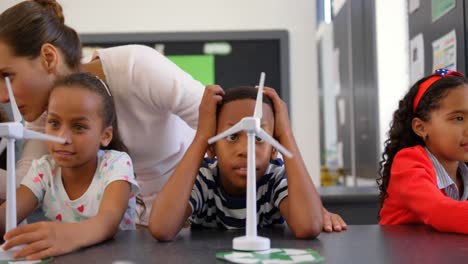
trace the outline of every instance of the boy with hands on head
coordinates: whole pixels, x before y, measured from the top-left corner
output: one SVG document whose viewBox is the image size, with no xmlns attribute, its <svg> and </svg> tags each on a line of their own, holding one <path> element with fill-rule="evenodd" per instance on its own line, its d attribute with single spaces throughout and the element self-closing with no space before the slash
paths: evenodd
<svg viewBox="0 0 468 264">
<path fill-rule="evenodd" d="M 219 86 L 213 85 L 206 88 L 200 106 L 198 129 L 194 140 L 168 182 L 154 202 L 150 218 L 149 228 L 153 236 L 159 240 L 172 240 L 177 234 L 189 218 L 193 226 L 218 227 L 228 229 L 245 228 L 246 207 L 247 147 L 247 135 L 242 131 L 220 140 L 212 145 L 208 145 L 208 139 L 231 127 L 243 118 L 253 114 L 258 90 L 252 87 L 236 87 L 225 91 Z M 257 137 L 256 144 L 257 204 L 258 227 L 265 227 L 286 222 L 297 238 L 309 238 L 317 236 L 322 228 L 331 229 L 332 223 L 336 231 L 347 228 L 340 216 L 330 213 L 322 208 L 319 196 L 307 171 L 290 127 L 286 104 L 282 101 L 274 89 L 265 87 L 263 101 L 263 115 L 260 126 L 269 134 L 275 138 L 293 154 L 293 158 L 282 160 L 277 158 L 277 151 L 269 144 Z M 322 226 L 325 221 L 328 226 Z M 208 153 L 208 158 L 203 157 Z M 327 217 L 326 221 L 321 217 Z"/>
</svg>

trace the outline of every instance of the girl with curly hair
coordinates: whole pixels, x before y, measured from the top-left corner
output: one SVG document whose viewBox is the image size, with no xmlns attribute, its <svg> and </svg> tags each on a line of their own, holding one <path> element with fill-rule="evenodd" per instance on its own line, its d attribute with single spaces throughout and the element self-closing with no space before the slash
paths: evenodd
<svg viewBox="0 0 468 264">
<path fill-rule="evenodd" d="M 380 165 L 380 177 L 377 181 L 379 186 L 381 206 L 379 214 L 381 225 L 396 224 L 427 224 L 440 231 L 461 233 L 468 234 L 468 226 L 465 221 L 468 217 L 468 168 L 464 162 L 468 162 L 468 81 L 461 73 L 439 68 L 434 74 L 419 81 L 413 86 L 399 103 L 399 107 L 394 113 L 393 118 Z"/>
</svg>

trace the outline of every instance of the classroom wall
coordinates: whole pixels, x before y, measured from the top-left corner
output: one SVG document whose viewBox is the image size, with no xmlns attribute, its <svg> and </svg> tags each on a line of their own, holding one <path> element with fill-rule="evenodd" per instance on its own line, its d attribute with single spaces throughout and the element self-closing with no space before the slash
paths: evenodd
<svg viewBox="0 0 468 264">
<path fill-rule="evenodd" d="M 315 0 L 237 0 L 233 1 L 205 0 L 190 1 L 186 0 L 173 0 L 169 1 L 155 0 L 59 0 L 63 7 L 67 24 L 81 33 L 151 32 L 198 31 L 244 30 L 285 29 L 290 32 L 290 54 L 291 120 L 296 138 L 301 150 L 304 160 L 315 183 L 319 185 L 319 115 L 317 81 L 317 66 L 315 32 Z M 0 12 L 20 1 L 16 0 L 0 0 Z"/>
<path fill-rule="evenodd" d="M 384 0 L 376 0 L 376 6 L 377 66 L 379 94 L 379 109 L 380 139 L 381 149 L 383 152 L 384 146 L 384 142 L 387 138 L 393 113 L 398 107 L 398 103 L 402 98 L 409 88 L 409 46 L 407 0 L 394 0 L 390 1 Z"/>
</svg>

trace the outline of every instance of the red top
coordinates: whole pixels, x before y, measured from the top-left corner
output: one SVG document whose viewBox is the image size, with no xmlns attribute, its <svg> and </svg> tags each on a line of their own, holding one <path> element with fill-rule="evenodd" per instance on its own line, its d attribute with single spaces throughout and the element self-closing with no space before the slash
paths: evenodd
<svg viewBox="0 0 468 264">
<path fill-rule="evenodd" d="M 454 232 L 468 234 L 468 201 L 458 201 L 446 196 L 444 192 L 438 188 L 437 181 L 437 177 L 432 162 L 423 147 L 419 146 L 401 149 L 395 157 L 391 169 L 391 176 L 387 190 L 388 196 L 385 200 L 380 215 L 381 219 L 379 223 L 382 225 L 393 224 L 427 224 L 440 231 L 447 232 Z"/>
</svg>

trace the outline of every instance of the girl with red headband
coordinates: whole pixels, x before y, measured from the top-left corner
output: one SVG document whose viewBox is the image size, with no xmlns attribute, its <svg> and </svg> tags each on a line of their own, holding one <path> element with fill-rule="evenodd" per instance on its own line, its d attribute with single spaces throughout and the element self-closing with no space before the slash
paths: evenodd
<svg viewBox="0 0 468 264">
<path fill-rule="evenodd" d="M 380 177 L 377 181 L 379 186 L 381 206 L 379 214 L 381 224 L 427 224 L 440 231 L 461 233 L 468 234 L 468 226 L 466 222 L 468 218 L 468 166 L 464 163 L 468 161 L 468 81 L 461 73 L 439 68 L 434 74 L 419 81 L 413 86 L 399 103 L 399 107 L 394 113 L 384 150 L 380 164 Z"/>
</svg>

